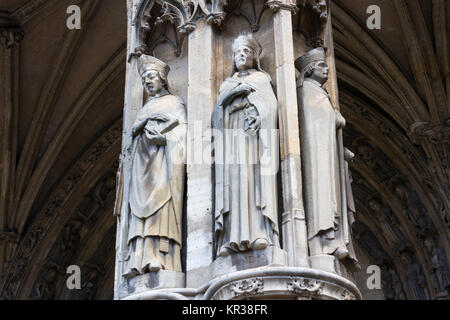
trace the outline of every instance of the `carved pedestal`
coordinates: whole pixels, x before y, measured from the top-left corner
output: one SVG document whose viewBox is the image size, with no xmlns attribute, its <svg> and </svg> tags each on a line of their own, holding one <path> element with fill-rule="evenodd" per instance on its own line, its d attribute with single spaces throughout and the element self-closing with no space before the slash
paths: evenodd
<svg viewBox="0 0 450 320">
<path fill-rule="evenodd" d="M 177 288 L 181 288 L 185 286 L 185 278 L 183 273 L 167 270 L 162 270 L 160 271 L 141 275 L 125 280 L 122 284 L 119 290 L 119 299 L 120 299 L 150 291 L 154 291 L 156 292 L 162 289 Z"/>
<path fill-rule="evenodd" d="M 292 299 L 301 300 L 352 300 L 361 299 L 361 295 L 359 291 L 353 283 L 344 278 L 331 273 L 304 268 L 276 267 L 262 267 L 240 272 L 237 272 L 215 279 L 202 298 L 216 300 L 235 300 L 280 299 L 288 300 Z"/>
</svg>

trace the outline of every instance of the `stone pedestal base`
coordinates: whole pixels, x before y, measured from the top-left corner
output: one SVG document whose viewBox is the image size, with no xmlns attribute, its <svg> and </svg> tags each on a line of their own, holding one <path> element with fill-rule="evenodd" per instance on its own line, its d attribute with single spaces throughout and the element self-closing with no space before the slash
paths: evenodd
<svg viewBox="0 0 450 320">
<path fill-rule="evenodd" d="M 158 299 L 173 300 L 261 300 L 267 299 L 322 300 L 358 300 L 362 299 L 361 293 L 355 285 L 350 281 L 333 273 L 306 268 L 277 266 L 268 266 L 233 272 L 215 278 L 200 288 L 187 288 L 157 289 L 145 291 L 127 296 L 126 300 L 154 300 Z"/>
<path fill-rule="evenodd" d="M 317 255 L 315 256 L 311 256 L 309 259 L 311 268 L 314 269 L 322 270 L 328 272 L 336 273 L 335 268 L 335 257 L 332 255 Z"/>
<path fill-rule="evenodd" d="M 148 291 L 152 291 L 161 289 L 176 288 L 183 288 L 185 285 L 185 280 L 184 273 L 174 271 L 166 270 L 161 270 L 157 272 L 153 272 L 142 275 L 137 276 L 126 280 L 124 284 L 119 293 L 120 298 L 122 299 L 131 295 L 141 294 Z"/>
<path fill-rule="evenodd" d="M 332 273 L 306 268 L 282 267 L 262 267 L 253 269 L 232 273 L 213 280 L 201 299 L 208 300 L 225 300 L 274 299 L 319 300 L 358 300 L 362 298 L 361 294 L 355 285 L 347 279 Z"/>
<path fill-rule="evenodd" d="M 266 266 L 287 266 L 287 253 L 279 247 L 271 246 L 263 250 L 256 250 L 232 254 L 224 257 L 218 257 L 213 263 L 213 278 L 239 271 L 255 268 Z"/>
</svg>

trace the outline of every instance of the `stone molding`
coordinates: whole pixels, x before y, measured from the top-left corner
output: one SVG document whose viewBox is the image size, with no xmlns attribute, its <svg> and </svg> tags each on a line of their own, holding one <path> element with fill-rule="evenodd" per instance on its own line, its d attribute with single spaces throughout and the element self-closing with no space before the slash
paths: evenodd
<svg viewBox="0 0 450 320">
<path fill-rule="evenodd" d="M 235 272 L 227 275 L 216 278 L 198 289 L 182 288 L 153 290 L 126 297 L 124 300 L 153 300 L 157 299 L 180 300 L 243 300 L 255 298 L 270 297 L 295 298 L 299 300 L 309 300 L 313 299 L 328 300 L 362 300 L 362 295 L 354 283 L 336 274 L 308 268 L 292 267 L 261 267 L 242 271 Z"/>
<path fill-rule="evenodd" d="M 17 253 L 6 278 L 2 292 L 2 298 L 7 299 L 12 299 L 17 295 L 21 284 L 24 280 L 26 272 L 31 265 L 33 255 L 57 218 L 59 212 L 70 195 L 84 175 L 88 173 L 99 159 L 106 154 L 121 136 L 121 123 L 117 122 L 103 136 L 99 138 L 77 163 L 66 176 L 59 185 L 47 203 L 38 214 L 30 229 L 21 242 L 17 250 Z"/>
</svg>

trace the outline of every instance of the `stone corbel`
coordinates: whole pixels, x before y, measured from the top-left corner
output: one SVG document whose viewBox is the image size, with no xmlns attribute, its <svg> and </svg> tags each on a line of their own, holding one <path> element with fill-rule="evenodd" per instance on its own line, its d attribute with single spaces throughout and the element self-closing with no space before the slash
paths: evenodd
<svg viewBox="0 0 450 320">
<path fill-rule="evenodd" d="M 14 47 L 21 42 L 24 36 L 24 35 L 23 31 L 18 28 L 3 28 L 1 29 L 0 30 L 0 44 L 4 46 L 5 46 L 6 49 L 10 49 Z"/>
<path fill-rule="evenodd" d="M 200 6 L 202 10 L 206 15 L 206 19 L 207 23 L 211 25 L 214 24 L 218 26 L 221 26 L 222 22 L 225 20 L 226 16 L 224 9 L 227 4 L 227 0 L 211 0 L 211 5 L 212 11 L 209 11 L 206 6 L 205 2 L 207 2 L 204 0 L 193 1 L 198 3 L 198 6 Z"/>
<path fill-rule="evenodd" d="M 324 33 L 327 23 L 329 15 L 329 0 L 298 0 L 297 5 L 303 13 L 300 15 L 300 28 L 304 33 L 306 38 L 306 42 L 307 46 L 314 48 L 319 47 L 325 47 L 324 37 Z"/>
<path fill-rule="evenodd" d="M 24 34 L 22 30 L 18 26 L 17 22 L 11 17 L 9 13 L 0 11 L 0 44 L 6 48 L 6 49 L 10 49 L 14 47 L 22 41 Z"/>
<path fill-rule="evenodd" d="M 321 23 L 324 24 L 327 22 L 328 18 L 328 6 L 329 0 L 299 0 L 299 4 L 302 8 L 308 5 L 312 8 L 313 12 L 317 14 L 317 15 L 320 19 Z"/>
<path fill-rule="evenodd" d="M 266 5 L 267 6 L 272 10 L 276 12 L 277 11 L 281 9 L 288 10 L 292 12 L 294 14 L 296 14 L 299 10 L 296 4 L 296 0 L 267 0 Z"/>
</svg>

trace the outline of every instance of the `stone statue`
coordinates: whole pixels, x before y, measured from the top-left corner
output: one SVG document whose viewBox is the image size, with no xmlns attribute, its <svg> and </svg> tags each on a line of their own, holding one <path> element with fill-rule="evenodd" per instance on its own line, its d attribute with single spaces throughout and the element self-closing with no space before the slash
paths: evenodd
<svg viewBox="0 0 450 320">
<path fill-rule="evenodd" d="M 415 299 L 420 300 L 427 300 L 428 298 L 426 279 L 421 266 L 416 262 L 414 262 L 410 253 L 406 251 L 400 252 L 400 258 L 401 262 L 405 265 L 407 272 L 406 279 Z"/>
<path fill-rule="evenodd" d="M 417 194 L 409 189 L 404 182 L 400 181 L 394 184 L 394 191 L 403 204 L 403 213 L 405 217 L 413 223 L 415 227 L 418 234 L 422 234 L 429 225 L 428 221 L 426 217 L 427 213 L 425 208 L 422 204 Z"/>
<path fill-rule="evenodd" d="M 382 275 L 382 283 L 383 291 L 385 295 L 387 300 L 406 300 L 406 296 L 404 292 L 401 280 L 399 275 L 396 270 L 392 267 L 385 264 L 381 265 Z"/>
<path fill-rule="evenodd" d="M 30 298 L 32 300 L 51 300 L 55 298 L 56 284 L 59 274 L 59 266 L 51 263 L 45 268 L 44 274 L 35 286 L 34 290 Z"/>
<path fill-rule="evenodd" d="M 399 229 L 399 225 L 393 214 L 388 207 L 383 204 L 378 198 L 373 198 L 368 201 L 368 206 L 374 217 L 379 223 L 377 224 L 380 228 L 384 235 L 387 243 L 399 245 L 408 242 Z"/>
<path fill-rule="evenodd" d="M 327 91 L 322 87 L 328 79 L 328 69 L 324 48 L 317 48 L 310 51 L 296 60 L 295 64 L 300 74 L 297 83 L 299 118 L 301 137 L 303 172 L 304 181 L 305 207 L 307 220 L 308 238 L 310 253 L 310 260 L 313 268 L 334 271 L 334 261 L 332 254 L 341 260 L 349 258 L 349 252 L 345 245 L 338 238 L 340 214 L 337 197 L 340 186 L 338 182 L 339 178 L 339 169 L 337 134 L 337 130 L 345 126 L 345 120 L 333 107 Z"/>
<path fill-rule="evenodd" d="M 344 147 L 344 171 L 345 185 L 343 186 L 345 190 L 344 195 L 346 198 L 347 209 L 345 220 L 343 216 L 341 223 L 342 225 L 346 224 L 345 228 L 342 228 L 342 235 L 343 241 L 342 246 L 346 246 L 348 253 L 345 258 L 345 263 L 348 268 L 353 271 L 358 270 L 361 268 L 358 260 L 356 256 L 355 250 L 353 245 L 352 228 L 356 220 L 356 208 L 353 194 L 352 187 L 353 180 L 352 173 L 349 167 L 349 163 L 353 160 L 355 155 L 348 149 Z"/>
<path fill-rule="evenodd" d="M 279 239 L 277 205 L 277 180 L 274 166 L 278 164 L 278 141 L 276 137 L 277 121 L 277 100 L 271 85 L 271 77 L 261 69 L 259 59 L 262 49 L 261 45 L 251 36 L 241 35 L 233 41 L 233 68 L 231 76 L 227 78 L 221 86 L 218 101 L 213 114 L 215 157 L 215 190 L 216 194 L 215 221 L 217 256 L 225 256 L 231 253 L 264 249 L 270 246 L 279 246 Z"/>
<path fill-rule="evenodd" d="M 429 237 L 424 240 L 424 244 L 428 254 L 431 261 L 431 280 L 433 281 L 433 285 L 438 295 L 448 295 L 450 292 L 450 272 L 448 264 L 444 250 L 436 245 L 436 243 L 433 237 Z"/>
<path fill-rule="evenodd" d="M 181 224 L 185 178 L 185 158 L 187 127 L 185 106 L 181 99 L 171 94 L 168 87 L 167 77 L 170 69 L 165 63 L 151 56 L 143 55 L 139 58 L 138 69 L 149 98 L 138 114 L 132 129 L 133 142 L 131 147 L 132 159 L 129 198 L 128 242 L 129 250 L 124 277 L 131 277 L 135 275 L 158 271 L 162 269 L 181 272 Z"/>
</svg>

